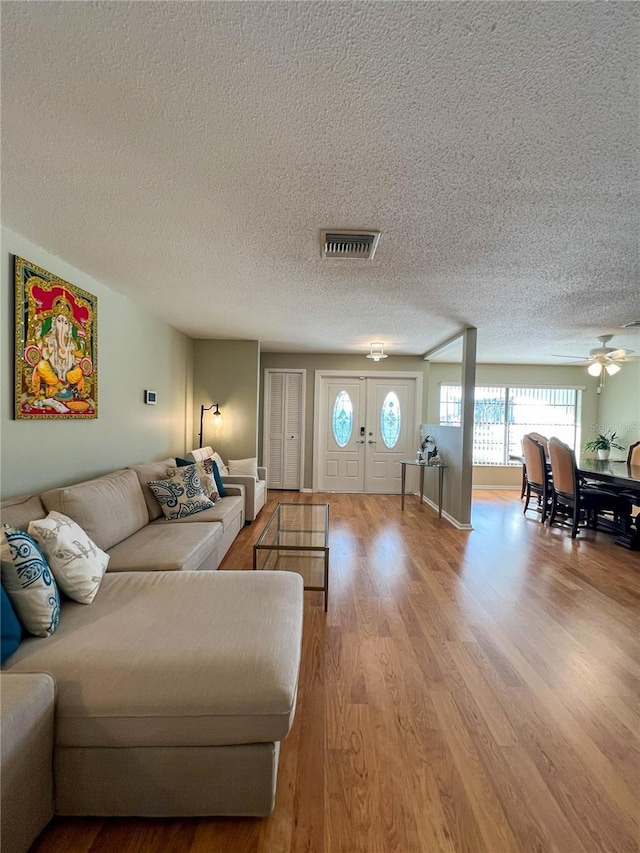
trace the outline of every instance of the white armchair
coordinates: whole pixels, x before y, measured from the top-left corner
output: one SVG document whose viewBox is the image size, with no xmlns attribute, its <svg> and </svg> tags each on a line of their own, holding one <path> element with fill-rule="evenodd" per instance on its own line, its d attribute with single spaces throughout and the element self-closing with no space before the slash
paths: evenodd
<svg viewBox="0 0 640 853">
<path fill-rule="evenodd" d="M 266 502 L 267 494 L 266 480 L 267 476 L 267 467 L 257 466 L 258 477 L 257 481 L 253 476 L 246 474 L 220 474 L 224 485 L 241 485 L 245 487 L 245 523 L 250 524 L 256 517 Z M 186 456 L 196 462 L 215 457 L 211 446 L 190 450 Z"/>
</svg>

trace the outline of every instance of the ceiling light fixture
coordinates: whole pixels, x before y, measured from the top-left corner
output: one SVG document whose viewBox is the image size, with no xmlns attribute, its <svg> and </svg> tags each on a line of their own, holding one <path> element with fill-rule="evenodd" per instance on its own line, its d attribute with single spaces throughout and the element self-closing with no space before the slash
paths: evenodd
<svg viewBox="0 0 640 853">
<path fill-rule="evenodd" d="M 370 352 L 366 356 L 367 358 L 372 359 L 376 362 L 380 360 L 389 357 L 384 352 L 384 342 L 371 342 L 370 345 Z"/>
<path fill-rule="evenodd" d="M 587 369 L 589 374 L 594 377 L 599 377 L 602 371 L 602 366 L 599 362 L 595 362 L 589 365 Z"/>
</svg>

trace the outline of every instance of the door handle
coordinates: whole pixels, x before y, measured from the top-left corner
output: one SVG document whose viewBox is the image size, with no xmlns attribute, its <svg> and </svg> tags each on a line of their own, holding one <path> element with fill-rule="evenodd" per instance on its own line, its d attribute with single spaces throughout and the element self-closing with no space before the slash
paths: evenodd
<svg viewBox="0 0 640 853">
<path fill-rule="evenodd" d="M 378 442 L 374 440 L 369 440 L 368 443 L 371 444 L 375 444 Z"/>
</svg>

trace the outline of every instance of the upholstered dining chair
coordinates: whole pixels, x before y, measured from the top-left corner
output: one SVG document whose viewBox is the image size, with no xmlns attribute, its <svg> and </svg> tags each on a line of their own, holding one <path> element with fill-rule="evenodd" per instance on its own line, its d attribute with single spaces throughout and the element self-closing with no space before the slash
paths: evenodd
<svg viewBox="0 0 640 853">
<path fill-rule="evenodd" d="M 545 453 L 545 457 L 548 458 L 549 444 L 549 438 L 537 432 L 531 432 L 527 434 L 542 445 Z"/>
<path fill-rule="evenodd" d="M 572 518 L 571 538 L 576 537 L 580 520 L 584 517 L 588 526 L 597 527 L 597 515 L 608 510 L 618 519 L 626 518 L 628 505 L 624 498 L 591 485 L 587 486 L 581 485 L 577 470 L 575 454 L 572 449 L 554 436 L 549 441 L 549 454 L 553 481 L 551 509 L 549 524 L 553 524 L 558 512 L 562 511 Z"/>
<path fill-rule="evenodd" d="M 539 496 L 536 509 L 541 512 L 541 522 L 544 523 L 550 508 L 551 490 L 544 445 L 535 439 L 532 434 L 525 434 L 522 440 L 522 444 L 527 474 L 525 486 L 526 498 L 523 512 L 526 513 L 528 509 L 532 492 Z"/>
<path fill-rule="evenodd" d="M 639 441 L 631 445 L 630 445 L 628 453 L 627 462 L 628 465 L 640 466 L 640 441 Z"/>
</svg>

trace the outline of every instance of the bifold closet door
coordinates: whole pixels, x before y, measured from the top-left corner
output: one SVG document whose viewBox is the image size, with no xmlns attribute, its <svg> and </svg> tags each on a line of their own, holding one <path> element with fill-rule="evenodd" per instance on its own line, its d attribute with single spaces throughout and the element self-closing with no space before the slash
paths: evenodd
<svg viewBox="0 0 640 853">
<path fill-rule="evenodd" d="M 304 400 L 304 375 L 301 371 L 293 372 L 276 371 L 266 370 L 265 431 L 264 435 L 265 463 L 268 470 L 267 479 L 267 488 L 299 490 L 302 486 L 302 447 Z"/>
</svg>

